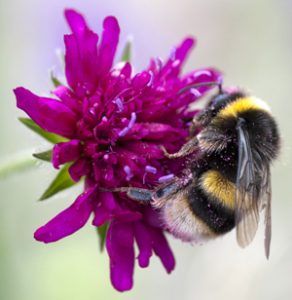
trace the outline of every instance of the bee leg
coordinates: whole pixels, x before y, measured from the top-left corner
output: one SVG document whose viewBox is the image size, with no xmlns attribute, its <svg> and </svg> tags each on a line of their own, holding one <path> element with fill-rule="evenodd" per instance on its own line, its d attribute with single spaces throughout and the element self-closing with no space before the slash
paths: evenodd
<svg viewBox="0 0 292 300">
<path fill-rule="evenodd" d="M 140 188 L 128 187 L 122 187 L 120 188 L 116 188 L 111 190 L 111 192 L 125 192 L 130 199 L 141 202 L 147 203 L 151 201 L 152 199 L 153 194 L 152 190 L 144 189 Z"/>
<path fill-rule="evenodd" d="M 168 184 L 159 186 L 154 190 L 153 194 L 153 198 L 162 198 L 167 197 L 171 194 L 175 192 L 177 192 L 176 191 L 178 187 L 178 183 L 174 181 Z"/>
<path fill-rule="evenodd" d="M 190 136 L 194 136 L 196 133 L 202 126 L 200 122 L 195 119 L 197 118 L 194 118 L 190 126 L 189 131 Z"/>
<path fill-rule="evenodd" d="M 184 157 L 192 153 L 197 150 L 198 150 L 198 141 L 197 137 L 194 137 L 191 139 L 185 144 L 182 147 L 178 152 L 170 154 L 171 153 L 168 153 L 164 146 L 161 146 L 161 148 L 163 152 L 166 157 L 171 159 L 176 158 Z"/>
</svg>

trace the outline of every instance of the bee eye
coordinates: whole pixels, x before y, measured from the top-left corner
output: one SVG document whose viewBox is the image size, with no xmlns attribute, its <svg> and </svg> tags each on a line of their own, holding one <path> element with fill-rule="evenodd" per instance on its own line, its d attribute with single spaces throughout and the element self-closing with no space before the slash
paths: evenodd
<svg viewBox="0 0 292 300">
<path fill-rule="evenodd" d="M 215 117 L 217 113 L 217 111 L 215 107 L 213 105 L 210 110 L 212 117 Z"/>
<path fill-rule="evenodd" d="M 220 94 L 216 96 L 215 96 L 212 101 L 211 106 L 218 109 L 219 108 L 223 107 L 228 101 L 229 99 L 229 95 L 225 94 Z"/>
</svg>

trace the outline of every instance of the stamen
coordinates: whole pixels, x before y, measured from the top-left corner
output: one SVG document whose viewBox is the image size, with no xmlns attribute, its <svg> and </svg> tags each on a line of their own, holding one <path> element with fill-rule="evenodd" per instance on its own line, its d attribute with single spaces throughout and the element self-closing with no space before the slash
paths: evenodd
<svg viewBox="0 0 292 300">
<path fill-rule="evenodd" d="M 168 181 L 174 178 L 174 174 L 170 174 L 163 176 L 159 178 L 158 177 L 158 182 L 161 183 L 167 182 Z"/>
<path fill-rule="evenodd" d="M 124 106 L 122 101 L 120 97 L 117 97 L 114 101 L 114 102 L 117 106 L 119 114 L 120 113 L 124 110 Z"/>
<path fill-rule="evenodd" d="M 96 116 L 96 109 L 98 106 L 97 102 L 96 104 L 95 102 L 93 105 L 89 110 L 90 114 L 93 114 L 91 115 Z"/>
<path fill-rule="evenodd" d="M 195 88 L 191 88 L 190 91 L 190 93 L 194 95 L 194 96 L 198 98 L 199 97 L 201 96 L 201 93 L 199 92 L 200 91 Z"/>
<path fill-rule="evenodd" d="M 160 57 L 156 57 L 155 60 L 156 70 L 159 71 L 161 70 L 163 63 L 161 58 Z"/>
<path fill-rule="evenodd" d="M 143 176 L 143 184 L 145 184 L 147 174 L 150 173 L 155 174 L 157 173 L 157 169 L 155 167 L 148 165 L 145 167 L 145 172 Z"/>
<path fill-rule="evenodd" d="M 122 68 L 118 65 L 114 66 L 117 68 L 115 69 L 111 72 L 111 75 L 114 77 L 119 77 L 121 72 L 120 68 L 121 69 Z"/>
<path fill-rule="evenodd" d="M 172 63 L 172 67 L 174 68 L 177 67 L 180 63 L 180 61 L 181 60 L 177 59 Z"/>
<path fill-rule="evenodd" d="M 145 167 L 145 171 L 149 173 L 156 174 L 157 173 L 157 169 L 155 167 L 148 165 Z"/>
<path fill-rule="evenodd" d="M 193 78 L 197 78 L 203 75 L 205 75 L 209 77 L 211 77 L 211 72 L 207 70 L 200 70 L 202 71 L 198 71 L 194 73 Z"/>
<path fill-rule="evenodd" d="M 148 83 L 147 84 L 148 87 L 152 85 L 153 84 L 154 76 L 153 72 L 151 70 L 148 72 L 150 75 L 150 79 Z"/>
<path fill-rule="evenodd" d="M 95 116 L 95 108 L 93 107 L 92 106 L 89 110 L 90 114 L 94 116 Z"/>
<path fill-rule="evenodd" d="M 126 180 L 129 181 L 130 181 L 133 176 L 134 176 L 132 172 L 130 167 L 127 165 L 125 167 L 124 165 L 124 169 L 123 167 L 125 174 L 126 172 Z"/>
<path fill-rule="evenodd" d="M 131 129 L 134 125 L 136 121 L 136 119 L 137 117 L 135 112 L 132 112 L 131 115 L 131 117 L 128 127 Z"/>
<path fill-rule="evenodd" d="M 131 114 L 131 118 L 127 126 L 118 133 L 119 137 L 123 137 L 124 136 L 131 130 L 134 125 L 136 121 L 136 119 L 137 117 L 135 112 L 132 112 Z"/>
</svg>

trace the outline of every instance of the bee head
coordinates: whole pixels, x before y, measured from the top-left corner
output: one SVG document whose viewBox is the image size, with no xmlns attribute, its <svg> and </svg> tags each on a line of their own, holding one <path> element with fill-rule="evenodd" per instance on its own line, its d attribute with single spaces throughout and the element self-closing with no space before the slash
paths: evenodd
<svg viewBox="0 0 292 300">
<path fill-rule="evenodd" d="M 224 89 L 223 91 L 212 97 L 208 104 L 207 109 L 212 111 L 213 116 L 214 116 L 222 109 L 232 102 L 238 99 L 246 96 L 243 92 L 238 89 L 233 88 L 231 89 Z"/>
<path fill-rule="evenodd" d="M 205 109 L 197 115 L 195 121 L 200 123 L 203 127 L 208 125 L 211 121 L 218 113 L 220 111 L 224 108 L 229 104 L 234 101 L 245 96 L 243 92 L 236 88 L 231 88 L 229 89 L 224 89 L 217 94 L 211 98 Z"/>
</svg>

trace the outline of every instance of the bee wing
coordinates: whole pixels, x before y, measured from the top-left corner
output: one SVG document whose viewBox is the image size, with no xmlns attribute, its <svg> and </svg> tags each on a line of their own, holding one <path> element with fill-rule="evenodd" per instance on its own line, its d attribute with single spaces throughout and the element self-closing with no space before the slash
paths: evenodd
<svg viewBox="0 0 292 300">
<path fill-rule="evenodd" d="M 271 237 L 271 184 L 271 180 L 269 164 L 264 167 L 263 174 L 263 180 L 260 193 L 261 197 L 261 210 L 263 210 L 265 215 L 265 241 L 264 239 L 265 253 L 266 257 L 269 258 L 270 249 Z"/>
<path fill-rule="evenodd" d="M 256 181 L 255 162 L 251 151 L 249 135 L 244 123 L 244 119 L 239 119 L 237 124 L 238 142 L 238 163 L 236 184 L 235 207 L 235 217 L 237 241 L 240 246 L 244 247 L 251 243 L 254 237 L 258 227 L 259 217 L 259 190 Z"/>
</svg>

